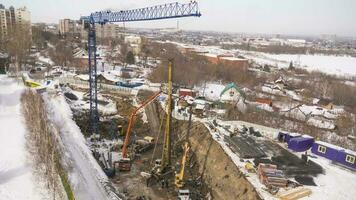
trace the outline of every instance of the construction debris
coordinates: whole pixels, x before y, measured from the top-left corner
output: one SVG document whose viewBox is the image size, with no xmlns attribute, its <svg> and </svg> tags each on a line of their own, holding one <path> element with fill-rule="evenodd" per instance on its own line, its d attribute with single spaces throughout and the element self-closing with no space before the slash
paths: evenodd
<svg viewBox="0 0 356 200">
<path fill-rule="evenodd" d="M 278 195 L 278 196 L 280 199 L 281 200 L 296 200 L 300 199 L 304 197 L 310 196 L 312 193 L 312 191 L 310 189 L 306 188 L 295 188 Z"/>
<path fill-rule="evenodd" d="M 286 187 L 288 182 L 288 181 L 285 177 L 282 171 L 277 169 L 277 166 L 275 165 L 260 163 L 258 167 L 257 174 L 261 183 L 265 184 L 268 187 L 266 188 L 277 187 Z"/>
</svg>

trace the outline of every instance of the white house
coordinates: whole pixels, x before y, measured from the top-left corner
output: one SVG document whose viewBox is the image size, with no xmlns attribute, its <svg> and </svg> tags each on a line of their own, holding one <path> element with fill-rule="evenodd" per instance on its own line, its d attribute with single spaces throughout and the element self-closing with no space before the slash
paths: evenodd
<svg viewBox="0 0 356 200">
<path fill-rule="evenodd" d="M 231 83 L 227 85 L 226 86 L 222 92 L 220 94 L 220 100 L 223 102 L 229 103 L 230 102 L 237 102 L 242 99 L 242 100 L 245 99 L 245 95 L 243 91 L 234 83 Z"/>
<path fill-rule="evenodd" d="M 240 99 L 241 95 L 244 99 L 245 98 L 245 94 L 235 83 L 231 83 L 227 85 L 226 85 L 211 83 L 207 84 L 201 88 L 197 88 L 197 92 L 198 90 L 200 95 L 201 96 L 205 97 L 206 100 L 212 101 L 216 101 L 229 102 L 236 101 L 236 102 Z"/>
</svg>

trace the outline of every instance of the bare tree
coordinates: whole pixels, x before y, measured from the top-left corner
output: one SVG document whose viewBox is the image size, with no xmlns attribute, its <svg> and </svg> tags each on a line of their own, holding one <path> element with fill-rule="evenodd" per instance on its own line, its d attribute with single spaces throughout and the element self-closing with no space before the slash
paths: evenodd
<svg viewBox="0 0 356 200">
<path fill-rule="evenodd" d="M 57 65 L 66 66 L 69 64 L 73 64 L 72 63 L 74 59 L 73 56 L 72 49 L 68 42 L 64 41 L 61 41 L 56 45 L 54 50 L 52 49 L 49 50 L 49 55 L 51 58 Z"/>
<path fill-rule="evenodd" d="M 26 24 L 17 24 L 11 29 L 10 29 L 8 34 L 6 38 L 6 48 L 13 61 L 15 64 L 16 76 L 18 76 L 18 72 L 20 67 L 24 62 L 28 54 L 31 47 L 31 40 L 30 29 L 30 25 Z"/>
</svg>

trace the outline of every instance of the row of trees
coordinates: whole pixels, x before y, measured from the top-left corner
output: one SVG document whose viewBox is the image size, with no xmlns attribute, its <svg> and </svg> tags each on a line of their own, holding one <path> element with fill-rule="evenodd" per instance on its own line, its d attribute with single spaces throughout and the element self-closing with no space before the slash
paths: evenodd
<svg viewBox="0 0 356 200">
<path fill-rule="evenodd" d="M 230 65 L 226 65 L 222 63 L 215 64 L 208 61 L 205 57 L 192 53 L 183 54 L 179 51 L 175 45 L 171 44 L 152 43 L 149 45 L 150 49 L 150 56 L 160 58 L 162 62 L 152 73 L 150 76 L 151 81 L 156 82 L 167 82 L 167 77 L 168 69 L 167 67 L 168 63 L 168 59 L 173 58 L 174 62 L 173 78 L 175 83 L 183 85 L 190 85 L 190 86 L 208 81 L 212 81 L 235 82 L 241 85 L 249 86 L 257 84 L 259 82 L 263 81 L 262 78 L 258 77 L 254 74 L 244 69 L 240 69 Z"/>
<path fill-rule="evenodd" d="M 69 41 L 64 40 L 60 40 L 54 47 L 55 48 L 51 48 L 48 50 L 48 54 L 49 56 L 56 65 L 64 66 L 68 66 L 68 65 L 73 63 L 74 59 L 73 54 L 73 50 L 69 42 Z"/>
<path fill-rule="evenodd" d="M 2 45 L 0 46 L 1 50 L 8 53 L 12 61 L 15 65 L 15 70 L 17 75 L 20 69 L 21 65 L 26 62 L 27 57 L 29 54 L 32 43 L 32 39 L 30 33 L 30 25 L 24 24 L 16 24 L 10 29 L 8 31 L 7 35 L 1 39 L 1 43 Z"/>
</svg>

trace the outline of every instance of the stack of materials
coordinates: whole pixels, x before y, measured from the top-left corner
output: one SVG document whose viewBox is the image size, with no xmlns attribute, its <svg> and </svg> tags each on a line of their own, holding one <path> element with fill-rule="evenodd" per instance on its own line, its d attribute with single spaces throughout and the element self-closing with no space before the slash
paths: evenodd
<svg viewBox="0 0 356 200">
<path fill-rule="evenodd" d="M 283 172 L 280 170 L 278 170 L 276 165 L 260 163 L 258 167 L 257 173 L 260 181 L 261 183 L 266 185 L 268 188 L 271 187 L 286 187 L 288 182 L 288 181 L 284 176 Z"/>
</svg>

